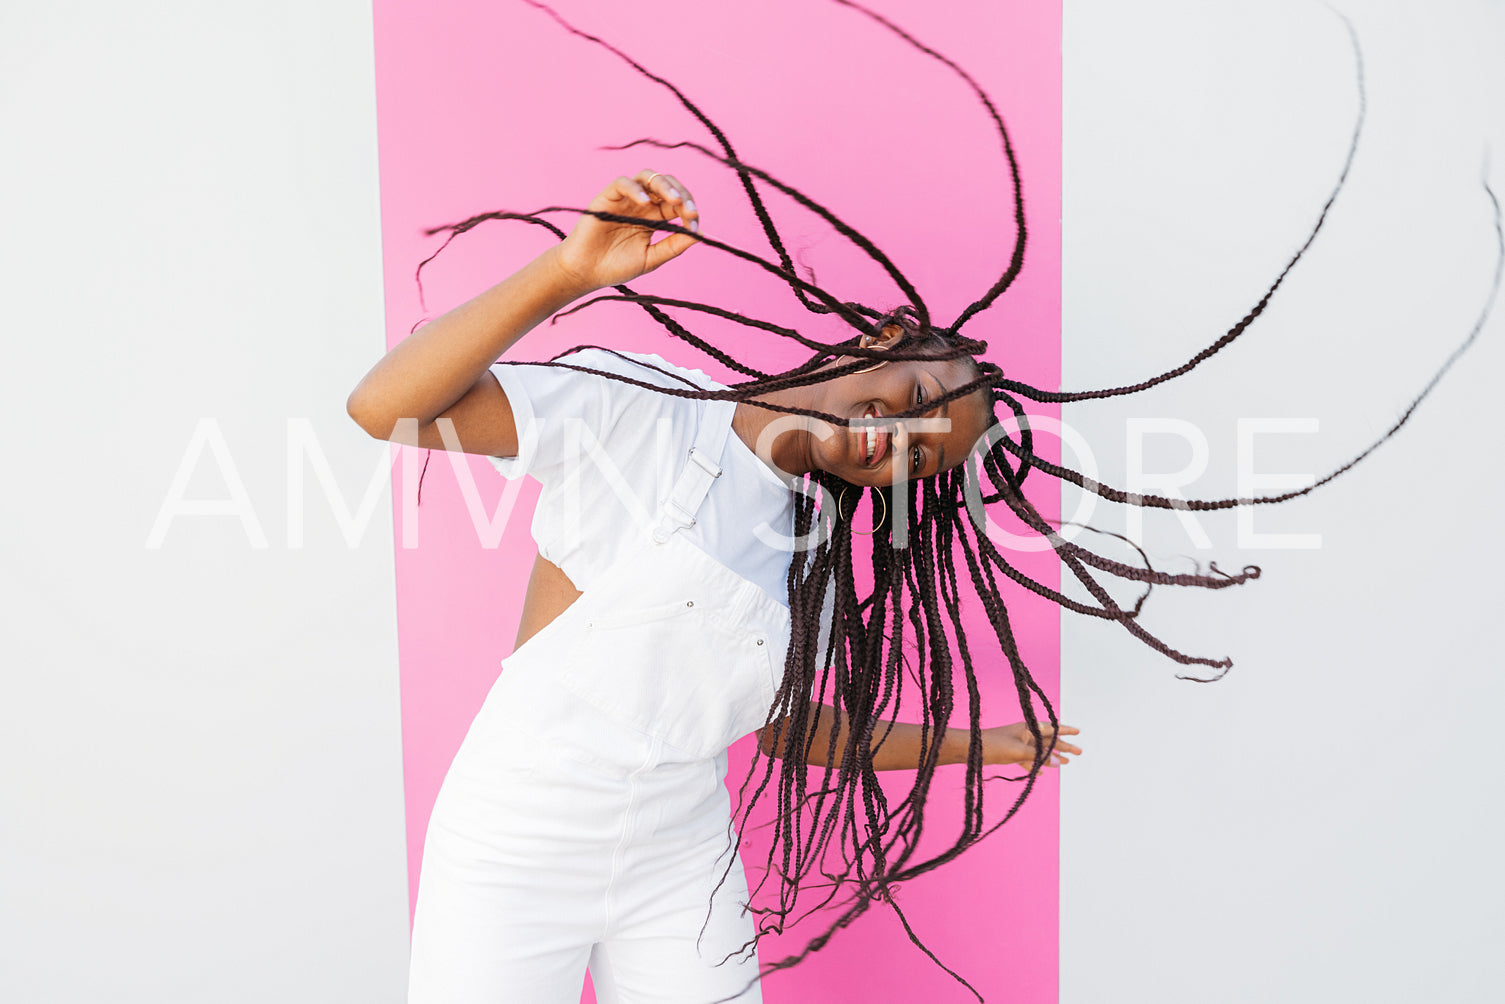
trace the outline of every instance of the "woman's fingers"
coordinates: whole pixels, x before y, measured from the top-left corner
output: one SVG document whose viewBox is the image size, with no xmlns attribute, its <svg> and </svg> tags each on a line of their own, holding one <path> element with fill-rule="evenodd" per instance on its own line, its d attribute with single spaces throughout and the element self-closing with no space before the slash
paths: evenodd
<svg viewBox="0 0 1505 1004">
<path fill-rule="evenodd" d="M 1070 761 L 1070 757 L 1062 754 L 1081 755 L 1081 748 L 1060 738 L 1065 735 L 1075 735 L 1080 733 L 1080 729 L 1075 727 L 1063 725 L 1054 730 L 1055 739 L 1050 766 L 1057 766 Z M 1040 725 L 1041 736 L 1046 746 L 1050 746 L 1050 741 L 1052 734 L 1052 727 L 1044 723 Z"/>
<path fill-rule="evenodd" d="M 1080 733 L 1080 729 L 1069 726 L 1062 726 L 1054 732 L 1056 737 L 1055 744 L 1055 750 L 1078 755 L 1082 752 L 1080 747 L 1065 741 L 1059 737 L 1066 735 L 1075 735 Z M 1042 737 L 1048 739 L 1050 735 L 1049 726 L 1042 728 Z"/>
<path fill-rule="evenodd" d="M 1043 765 L 1053 767 L 1063 765 L 1083 752 L 1080 747 L 1060 737 L 1067 735 L 1074 735 L 1080 732 L 1078 728 L 1063 725 L 1053 731 L 1048 723 L 1036 723 L 1042 741 L 1037 742 L 1031 733 L 1028 723 L 1020 722 L 985 730 L 985 757 L 992 757 L 988 762 L 1006 764 L 1032 764 L 1042 751 L 1050 749 Z"/>
<path fill-rule="evenodd" d="M 698 235 L 701 229 L 700 213 L 687 188 L 675 182 L 681 196 L 678 203 L 678 213 L 682 225 Z"/>
<path fill-rule="evenodd" d="M 667 221 L 678 217 L 685 228 L 698 233 L 700 228 L 699 212 L 688 189 L 674 176 L 645 169 L 634 179 L 648 191 L 652 200 L 658 204 L 662 218 Z"/>
<path fill-rule="evenodd" d="M 676 200 L 682 197 L 682 193 L 671 176 L 647 169 L 645 169 L 636 176 L 636 180 L 650 190 L 658 199 L 669 200 Z"/>
<path fill-rule="evenodd" d="M 671 219 L 677 215 L 681 220 L 681 225 L 698 234 L 700 227 L 698 209 L 687 187 L 680 183 L 678 179 L 671 175 L 664 175 L 654 181 L 665 180 L 670 186 L 669 204 L 674 207 L 674 213 L 665 215 Z"/>
<path fill-rule="evenodd" d="M 646 263 L 649 270 L 655 269 L 683 252 L 696 243 L 700 227 L 699 213 L 686 187 L 671 175 L 645 170 L 634 179 L 649 192 L 662 219 L 668 221 L 679 217 L 680 225 L 692 233 L 670 233 L 647 248 Z"/>
<path fill-rule="evenodd" d="M 653 201 L 651 193 L 642 183 L 640 179 L 620 176 L 614 180 L 615 198 L 629 200 L 641 206 L 650 205 Z"/>
</svg>

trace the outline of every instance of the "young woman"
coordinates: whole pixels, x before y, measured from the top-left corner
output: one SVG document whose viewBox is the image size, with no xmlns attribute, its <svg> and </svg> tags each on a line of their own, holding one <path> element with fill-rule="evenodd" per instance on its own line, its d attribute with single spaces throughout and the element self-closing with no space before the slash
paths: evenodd
<svg viewBox="0 0 1505 1004">
<path fill-rule="evenodd" d="M 790 646 L 789 570 L 798 542 L 791 478 L 820 473 L 857 488 L 885 489 L 900 506 L 910 480 L 929 479 L 961 465 L 995 423 L 976 361 L 939 335 L 921 333 L 906 311 L 854 341 L 863 358 L 837 357 L 810 369 L 811 380 L 728 401 L 729 389 L 660 359 L 592 349 L 566 354 L 549 367 L 494 362 L 541 320 L 596 289 L 627 283 L 693 246 L 701 217 L 687 186 L 672 176 L 646 170 L 606 185 L 566 239 L 493 288 L 414 333 L 377 364 L 349 397 L 349 413 L 370 434 L 414 445 L 486 454 L 509 476 L 533 475 L 545 486 L 533 528 L 541 550 L 527 590 L 517 644 L 453 763 L 431 817 L 415 914 L 410 1001 L 576 1001 L 587 964 L 601 1001 L 757 1000 L 757 961 L 740 862 L 728 841 L 727 746 L 757 729 L 765 752 L 829 767 L 844 754 L 840 710 L 815 701 L 796 728 L 770 719 Z M 972 732 L 870 721 L 864 758 L 874 770 L 921 769 L 976 759 L 985 765 L 1065 763 L 1081 749 L 1060 737 L 1079 730 L 1029 722 Z M 686 231 L 651 244 L 652 231 L 632 222 L 679 218 Z M 855 498 L 835 502 L 850 517 Z M 891 418 L 921 408 L 920 420 Z"/>
</svg>

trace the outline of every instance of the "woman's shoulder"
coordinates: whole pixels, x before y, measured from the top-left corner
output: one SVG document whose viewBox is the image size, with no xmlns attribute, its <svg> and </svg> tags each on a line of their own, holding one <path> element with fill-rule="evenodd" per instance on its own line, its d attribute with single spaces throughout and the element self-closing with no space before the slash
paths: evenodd
<svg viewBox="0 0 1505 1004">
<path fill-rule="evenodd" d="M 556 358 L 556 361 L 588 370 L 610 374 L 647 384 L 652 387 L 706 389 L 725 389 L 724 385 L 712 379 L 699 369 L 679 366 L 654 353 L 645 353 L 611 349 L 598 346 L 583 346 L 578 349 Z M 634 387 L 624 383 L 624 387 Z"/>
</svg>

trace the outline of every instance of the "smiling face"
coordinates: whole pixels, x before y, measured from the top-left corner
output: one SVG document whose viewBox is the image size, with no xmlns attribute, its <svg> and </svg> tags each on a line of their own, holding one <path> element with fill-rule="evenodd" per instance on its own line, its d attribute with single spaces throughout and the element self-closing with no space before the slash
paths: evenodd
<svg viewBox="0 0 1505 1004">
<path fill-rule="evenodd" d="M 827 438 L 812 437 L 811 458 L 817 467 L 856 485 L 882 486 L 914 478 L 930 476 L 960 464 L 993 420 L 988 392 L 981 388 L 977 393 L 948 402 L 919 416 L 924 419 L 949 419 L 950 427 L 946 432 L 911 420 L 900 420 L 901 425 L 876 423 L 834 429 Z M 815 409 L 855 421 L 885 418 L 933 400 L 976 377 L 975 368 L 968 359 L 939 361 L 913 360 L 888 362 L 870 372 L 849 374 L 815 386 L 820 398 Z"/>
</svg>

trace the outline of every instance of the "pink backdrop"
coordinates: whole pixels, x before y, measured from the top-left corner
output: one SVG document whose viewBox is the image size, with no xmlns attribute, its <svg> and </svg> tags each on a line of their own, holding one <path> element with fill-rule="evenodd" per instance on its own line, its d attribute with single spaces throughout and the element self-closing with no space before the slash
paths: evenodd
<svg viewBox="0 0 1505 1004">
<path fill-rule="evenodd" d="M 585 204 L 610 178 L 648 167 L 676 175 L 694 192 L 708 234 L 766 255 L 767 246 L 733 177 L 692 153 L 597 149 L 641 137 L 708 142 L 710 137 L 668 93 L 520 0 L 375 0 L 375 36 L 388 342 L 506 276 L 554 240 L 526 224 L 491 223 L 460 239 L 424 274 L 428 314 L 419 307 L 413 267 L 437 245 L 420 230 L 488 210 Z M 754 5 L 662 0 L 646 5 L 560 0 L 559 13 L 674 82 L 724 129 L 742 156 L 811 195 L 873 239 L 917 285 L 936 316 L 948 322 L 1003 271 L 1014 234 L 1007 175 L 991 123 L 961 80 L 853 10 L 814 0 L 775 0 Z M 536 486 L 524 486 L 498 543 L 483 541 L 470 507 L 496 511 L 506 485 L 483 458 L 435 453 L 430 456 L 415 526 L 398 505 L 396 565 L 410 879 L 414 890 L 431 803 L 458 744 L 511 646 L 534 549 L 528 530 Z M 1024 175 L 1031 243 L 1023 276 L 993 309 L 967 327 L 1009 371 L 1045 387 L 1059 378 L 1060 3 L 874 1 L 874 8 L 965 67 L 991 95 L 1012 130 Z M 1057 781 L 1052 773 L 1013 822 L 957 861 L 903 888 L 902 904 L 921 938 L 992 1001 L 1054 1001 L 1057 982 Z M 803 965 L 764 981 L 767 1000 L 965 1001 L 971 996 L 909 944 L 893 914 L 877 908 Z M 813 331 L 828 331 L 765 274 L 708 248 L 695 248 L 634 287 L 709 302 Z M 879 270 L 819 221 L 779 195 L 767 197 L 789 247 L 837 295 L 883 307 L 899 302 Z M 576 343 L 597 343 L 657 353 L 725 379 L 724 370 L 668 337 L 635 307 L 601 306 L 529 335 L 518 347 L 519 358 L 544 358 Z M 1058 694 L 1058 621 L 1054 607 L 1016 589 L 1007 594 L 1024 655 L 1048 694 Z M 939 778 L 927 825 L 949 836 L 960 819 L 960 767 Z M 987 674 L 985 709 L 992 724 L 1019 719 L 1002 655 Z M 815 929 L 804 926 L 762 944 L 764 962 L 802 948 Z M 421 454 L 399 470 L 393 498 L 412 500 Z M 1022 566 L 1048 583 L 1057 581 L 1053 561 L 1021 555 Z M 757 337 L 743 328 L 696 328 L 742 345 Z M 1016 786 L 994 783 L 992 819 L 1011 802 Z M 749 753 L 746 742 L 733 749 L 731 779 L 741 780 Z M 778 357 L 783 346 L 758 342 L 746 350 L 757 360 Z M 1036 486 L 1037 503 L 1053 514 L 1057 500 Z M 758 859 L 756 839 L 745 855 L 751 875 Z"/>
</svg>

